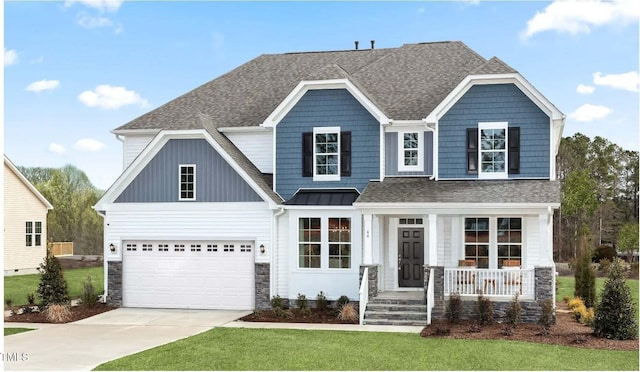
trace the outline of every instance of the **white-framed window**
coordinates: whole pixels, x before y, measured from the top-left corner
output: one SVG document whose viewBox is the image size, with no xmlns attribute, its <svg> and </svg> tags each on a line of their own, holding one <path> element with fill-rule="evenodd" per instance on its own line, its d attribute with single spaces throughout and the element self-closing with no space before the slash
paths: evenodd
<svg viewBox="0 0 640 372">
<path fill-rule="evenodd" d="M 323 268 L 336 269 L 350 269 L 352 266 L 352 231 L 351 218 L 345 217 L 300 217 L 298 220 L 298 268 L 312 268 L 319 269 Z"/>
<path fill-rule="evenodd" d="M 522 217 L 465 217 L 464 222 L 464 259 L 476 261 L 476 268 L 502 268 L 504 260 L 520 260 L 522 263 L 523 255 L 523 238 Z"/>
<path fill-rule="evenodd" d="M 479 136 L 478 135 L 479 163 L 479 178 L 506 178 L 508 175 L 508 122 L 487 122 L 478 124 Z"/>
<path fill-rule="evenodd" d="M 25 221 L 25 246 L 42 246 L 42 221 Z"/>
<path fill-rule="evenodd" d="M 179 167 L 179 200 L 196 200 L 196 164 L 180 164 Z"/>
<path fill-rule="evenodd" d="M 424 134 L 423 132 L 415 131 L 409 131 L 405 132 L 398 132 L 398 171 L 423 171 Z"/>
<path fill-rule="evenodd" d="M 313 129 L 313 181 L 340 181 L 340 127 L 317 127 Z"/>
</svg>

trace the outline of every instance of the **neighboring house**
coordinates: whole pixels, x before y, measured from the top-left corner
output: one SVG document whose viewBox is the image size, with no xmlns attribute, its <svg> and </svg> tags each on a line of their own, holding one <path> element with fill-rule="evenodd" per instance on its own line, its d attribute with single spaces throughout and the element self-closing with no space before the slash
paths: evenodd
<svg viewBox="0 0 640 372">
<path fill-rule="evenodd" d="M 47 240 L 47 231 L 46 224 L 48 211 L 54 208 L 37 190 L 5 155 L 4 160 L 4 276 L 37 273 L 37 269 L 46 256 Z"/>
<path fill-rule="evenodd" d="M 464 300 L 475 300 L 480 291 L 495 300 L 498 314 L 519 291 L 527 321 L 540 315 L 540 301 L 554 298 L 555 286 L 552 253 L 553 213 L 560 205 L 560 188 L 556 178 L 555 161 L 565 116 L 515 70 L 496 57 L 486 60 L 460 42 L 436 42 L 404 45 L 398 48 L 263 55 L 112 131 L 124 142 L 124 171 L 95 207 L 105 218 L 105 285 L 108 301 L 121 306 L 235 309 L 260 309 L 269 307 L 269 299 L 276 294 L 291 301 L 301 294 L 312 300 L 322 290 L 331 301 L 343 295 L 360 302 L 364 323 L 376 323 L 376 308 L 389 297 L 418 297 L 417 305 L 387 323 L 400 324 L 423 323 L 442 316 L 448 295 L 458 292 Z"/>
</svg>

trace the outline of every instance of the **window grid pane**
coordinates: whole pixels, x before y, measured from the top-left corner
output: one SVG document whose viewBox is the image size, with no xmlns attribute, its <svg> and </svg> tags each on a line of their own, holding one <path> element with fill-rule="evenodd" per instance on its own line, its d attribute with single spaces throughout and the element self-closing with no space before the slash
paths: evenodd
<svg viewBox="0 0 640 372">
<path fill-rule="evenodd" d="M 485 173 L 504 173 L 506 169 L 506 164 L 505 160 L 506 156 L 506 130 L 504 129 L 481 129 L 480 132 L 481 170 Z"/>
<path fill-rule="evenodd" d="M 418 149 L 419 145 L 418 134 L 416 131 L 411 133 L 404 133 L 403 136 L 404 162 L 404 166 L 418 166 Z"/>
<path fill-rule="evenodd" d="M 28 246 L 32 246 L 33 244 L 33 221 L 26 221 L 25 228 L 25 245 Z"/>
<path fill-rule="evenodd" d="M 502 268 L 504 260 L 522 260 L 522 223 L 521 218 L 498 218 L 497 241 L 498 239 L 498 268 Z"/>
<path fill-rule="evenodd" d="M 478 268 L 489 268 L 489 218 L 465 218 L 465 259 L 475 261 Z"/>
<path fill-rule="evenodd" d="M 350 218 L 328 218 L 329 232 L 329 268 L 350 268 L 351 246 L 351 222 Z"/>
<path fill-rule="evenodd" d="M 320 268 L 321 260 L 321 223 L 320 218 L 299 218 L 299 268 Z"/>
<path fill-rule="evenodd" d="M 195 166 L 180 166 L 180 199 L 183 200 L 195 199 Z"/>
<path fill-rule="evenodd" d="M 315 148 L 316 175 L 338 175 L 339 146 L 338 141 L 339 137 L 338 133 L 319 133 L 314 136 L 315 143 L 314 150 Z"/>
</svg>

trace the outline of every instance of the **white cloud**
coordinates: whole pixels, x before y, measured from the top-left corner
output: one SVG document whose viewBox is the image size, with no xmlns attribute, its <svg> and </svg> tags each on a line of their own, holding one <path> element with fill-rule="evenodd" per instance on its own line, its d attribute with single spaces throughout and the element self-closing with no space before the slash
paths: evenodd
<svg viewBox="0 0 640 372">
<path fill-rule="evenodd" d="M 43 56 L 39 56 L 38 58 L 33 59 L 29 61 L 29 63 L 34 64 L 40 64 L 44 62 L 44 58 Z"/>
<path fill-rule="evenodd" d="M 81 151 L 96 152 L 102 150 L 105 146 L 104 144 L 94 139 L 86 138 L 85 139 L 81 139 L 75 142 L 73 146 L 75 150 Z"/>
<path fill-rule="evenodd" d="M 59 86 L 60 82 L 57 80 L 41 80 L 39 81 L 33 82 L 29 84 L 26 88 L 27 91 L 36 92 L 36 93 L 47 90 L 51 90 L 55 89 Z"/>
<path fill-rule="evenodd" d="M 95 28 L 106 27 L 113 27 L 113 22 L 109 18 L 100 16 L 98 17 L 94 17 L 87 15 L 84 13 L 79 13 L 77 18 L 77 22 L 81 27 L 89 29 Z"/>
<path fill-rule="evenodd" d="M 107 11 L 114 12 L 118 10 L 124 0 L 65 0 L 65 6 L 69 7 L 76 3 L 79 3 L 92 8 L 97 9 L 101 11 Z"/>
<path fill-rule="evenodd" d="M 579 122 L 590 122 L 598 119 L 602 119 L 609 115 L 612 110 L 606 106 L 598 105 L 584 104 L 577 109 L 573 112 L 568 115 L 569 118 L 574 119 Z"/>
<path fill-rule="evenodd" d="M 640 2 L 637 0 L 618 0 L 610 1 L 592 0 L 582 1 L 570 0 L 568 1 L 556 0 L 545 8 L 542 12 L 537 12 L 534 17 L 528 21 L 526 29 L 521 33 L 521 37 L 528 38 L 539 32 L 549 31 L 553 30 L 574 35 L 580 33 L 589 33 L 592 28 L 608 24 L 625 24 L 631 22 L 637 22 L 640 15 Z"/>
<path fill-rule="evenodd" d="M 9 50 L 5 48 L 4 51 L 4 66 L 7 66 L 15 64 L 18 62 L 18 55 L 16 51 L 14 50 L 9 49 Z"/>
<path fill-rule="evenodd" d="M 66 151 L 65 147 L 59 144 L 52 142 L 51 142 L 48 147 L 48 150 L 53 153 L 58 154 L 62 154 L 66 152 Z"/>
<path fill-rule="evenodd" d="M 601 71 L 593 74 L 593 82 L 597 85 L 608 86 L 612 88 L 620 89 L 629 91 L 634 92 L 638 92 L 640 89 L 640 77 L 637 71 L 631 71 L 626 73 L 616 74 L 602 75 Z"/>
<path fill-rule="evenodd" d="M 594 92 L 595 91 L 595 87 L 582 84 L 579 84 L 576 89 L 577 93 L 584 94 L 590 94 Z"/>
<path fill-rule="evenodd" d="M 105 109 L 117 109 L 123 106 L 128 105 L 137 104 L 143 107 L 149 106 L 148 101 L 142 97 L 136 92 L 132 90 L 128 90 L 124 87 L 120 87 L 108 85 L 98 85 L 95 89 L 82 92 L 78 97 L 79 101 L 89 107 L 97 107 Z"/>
</svg>

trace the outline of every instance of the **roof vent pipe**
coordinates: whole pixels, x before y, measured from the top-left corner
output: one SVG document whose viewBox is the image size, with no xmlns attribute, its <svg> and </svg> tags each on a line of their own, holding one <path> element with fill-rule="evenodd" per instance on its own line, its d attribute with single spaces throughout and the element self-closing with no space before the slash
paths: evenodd
<svg viewBox="0 0 640 372">
<path fill-rule="evenodd" d="M 355 41 L 354 44 L 355 42 L 355 50 L 358 50 L 359 41 Z"/>
<path fill-rule="evenodd" d="M 371 40 L 371 49 L 374 49 L 375 41 L 376 40 Z"/>
</svg>

